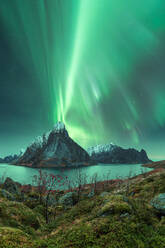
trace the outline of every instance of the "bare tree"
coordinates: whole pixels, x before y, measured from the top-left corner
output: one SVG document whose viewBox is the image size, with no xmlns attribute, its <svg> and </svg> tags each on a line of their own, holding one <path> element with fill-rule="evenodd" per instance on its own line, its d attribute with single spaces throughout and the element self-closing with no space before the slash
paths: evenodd
<svg viewBox="0 0 165 248">
<path fill-rule="evenodd" d="M 88 182 L 88 176 L 85 172 L 84 173 L 82 168 L 81 168 L 76 168 L 74 171 L 75 178 L 73 182 L 72 180 L 72 189 L 75 188 L 77 192 L 77 201 L 79 201 L 81 194 L 84 189 L 85 186 Z"/>
<path fill-rule="evenodd" d="M 59 187 L 65 184 L 65 178 L 59 175 L 48 174 L 47 172 L 43 172 L 40 168 L 39 171 L 39 175 L 34 175 L 33 177 L 33 181 L 37 188 L 39 195 L 39 199 L 41 204 L 45 203 L 44 204 L 45 210 L 45 218 L 47 224 L 49 221 L 48 210 L 50 195 L 55 193 Z M 44 199 L 43 201 L 43 197 L 45 197 Z"/>
<path fill-rule="evenodd" d="M 95 194 L 96 194 L 98 189 L 97 188 L 97 184 L 99 180 L 98 179 L 98 175 L 99 174 L 95 173 L 90 177 L 90 183 L 92 187 L 94 195 Z"/>
<path fill-rule="evenodd" d="M 110 180 L 110 176 L 111 172 L 109 169 L 108 172 L 105 174 L 103 174 L 103 179 L 101 180 L 103 180 L 102 184 L 103 188 L 103 190 L 107 190 L 109 188 Z"/>
</svg>

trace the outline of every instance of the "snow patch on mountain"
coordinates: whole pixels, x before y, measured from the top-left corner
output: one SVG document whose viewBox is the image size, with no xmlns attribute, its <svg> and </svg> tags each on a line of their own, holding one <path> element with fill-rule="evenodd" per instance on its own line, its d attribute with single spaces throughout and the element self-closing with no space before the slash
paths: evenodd
<svg viewBox="0 0 165 248">
<path fill-rule="evenodd" d="M 106 152 L 110 152 L 114 150 L 117 146 L 112 143 L 108 144 L 103 144 L 103 145 L 101 144 L 94 146 L 88 148 L 87 151 L 90 156 L 92 156 L 92 155 L 101 153 Z"/>
<path fill-rule="evenodd" d="M 53 130 L 50 131 L 41 136 L 38 136 L 31 145 L 27 148 L 25 152 L 17 162 L 17 164 L 25 164 L 37 166 L 43 166 L 42 162 L 43 164 L 44 162 L 44 166 L 48 165 L 49 166 L 58 166 L 62 165 L 66 166 L 67 165 L 71 166 L 76 164 L 77 163 L 83 163 L 90 162 L 90 158 L 87 152 L 82 148 L 75 142 L 70 138 L 64 124 L 61 122 L 57 122 L 53 129 Z"/>
<path fill-rule="evenodd" d="M 30 144 L 28 147 L 29 148 L 30 148 L 32 152 L 34 152 L 38 149 L 43 148 L 43 146 L 46 146 L 50 135 L 52 133 L 61 134 L 65 134 L 63 135 L 68 136 L 67 129 L 66 131 L 64 123 L 60 122 L 57 122 L 54 127 L 53 130 L 51 130 L 47 132 L 41 136 L 36 137 Z M 51 151 L 50 153 L 52 153 Z"/>
</svg>

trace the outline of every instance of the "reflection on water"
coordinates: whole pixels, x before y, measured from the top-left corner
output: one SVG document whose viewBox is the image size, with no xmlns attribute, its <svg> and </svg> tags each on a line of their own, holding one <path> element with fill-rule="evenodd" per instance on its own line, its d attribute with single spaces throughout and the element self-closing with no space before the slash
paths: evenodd
<svg viewBox="0 0 165 248">
<path fill-rule="evenodd" d="M 131 165 L 124 164 L 120 164 L 116 165 L 112 164 L 100 164 L 98 165 L 81 168 L 81 174 L 85 175 L 87 183 L 90 182 L 92 176 L 96 173 L 97 173 L 97 181 L 105 180 L 110 179 L 118 179 L 116 178 L 123 179 L 129 177 L 130 177 L 146 172 L 150 171 L 153 169 L 143 167 L 142 168 L 140 164 L 134 164 L 136 165 L 130 164 Z M 14 180 L 19 182 L 22 184 L 32 184 L 32 180 L 34 175 L 38 174 L 38 169 L 19 166 L 10 165 L 6 164 L 0 164 L 0 178 L 4 177 L 2 178 L 10 177 Z M 48 173 L 55 175 L 68 176 L 68 177 L 71 182 L 75 182 L 76 181 L 77 173 L 79 169 L 66 169 L 62 171 L 63 170 L 53 169 L 42 169 L 42 171 L 46 171 Z"/>
</svg>

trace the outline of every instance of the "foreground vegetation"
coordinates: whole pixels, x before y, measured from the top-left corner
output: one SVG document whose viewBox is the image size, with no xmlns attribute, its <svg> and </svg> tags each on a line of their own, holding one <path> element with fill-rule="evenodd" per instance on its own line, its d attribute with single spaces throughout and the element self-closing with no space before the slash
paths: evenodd
<svg viewBox="0 0 165 248">
<path fill-rule="evenodd" d="M 46 224 L 45 213 L 45 207 L 44 196 L 41 202 L 40 192 L 34 188 L 24 193 L 24 198 L 21 198 L 21 194 L 5 195 L 3 191 L 3 184 L 1 185 L 0 196 L 0 248 L 60 248 L 98 248 L 102 247 L 109 248 L 125 248 L 129 247 L 138 248 L 161 248 L 165 247 L 165 216 L 159 211 L 152 206 L 151 201 L 155 196 L 161 193 L 165 193 L 165 170 L 161 169 L 125 180 L 116 180 L 99 183 L 95 183 L 74 189 L 72 193 L 64 192 L 53 192 L 50 197 L 52 202 L 49 203 L 48 210 L 49 220 Z M 69 197 L 62 198 L 64 194 Z"/>
</svg>

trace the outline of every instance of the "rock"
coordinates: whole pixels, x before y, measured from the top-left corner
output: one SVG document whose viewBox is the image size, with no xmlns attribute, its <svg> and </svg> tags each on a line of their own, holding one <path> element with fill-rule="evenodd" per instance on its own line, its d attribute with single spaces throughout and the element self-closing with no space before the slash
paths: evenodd
<svg viewBox="0 0 165 248">
<path fill-rule="evenodd" d="M 92 161 L 96 161 L 94 162 L 98 163 L 125 164 L 131 164 L 146 163 L 151 162 L 148 157 L 146 152 L 142 149 L 140 152 L 133 148 L 125 149 L 119 146 L 118 146 L 111 143 L 110 144 L 102 145 L 96 145 L 98 146 L 88 148 L 87 150 L 90 156 Z"/>
<path fill-rule="evenodd" d="M 113 212 L 114 211 L 110 210 L 106 212 L 105 213 L 100 215 L 100 217 L 106 217 L 112 214 Z M 99 216 L 99 215 L 98 214 L 98 216 Z"/>
<path fill-rule="evenodd" d="M 129 217 L 130 216 L 129 213 L 124 213 L 119 216 L 122 218 Z"/>
<path fill-rule="evenodd" d="M 99 195 L 102 197 L 109 196 L 111 194 L 108 192 L 103 192 Z"/>
<path fill-rule="evenodd" d="M 129 193 L 129 196 L 134 196 L 135 195 L 135 191 L 134 193 L 133 191 Z"/>
<path fill-rule="evenodd" d="M 165 193 L 162 193 L 160 194 L 151 200 L 151 202 L 150 202 L 152 206 L 162 214 L 165 214 Z"/>
<path fill-rule="evenodd" d="M 89 191 L 88 198 L 90 198 L 94 197 L 95 193 L 93 188 L 90 193 Z"/>
<path fill-rule="evenodd" d="M 18 194 L 18 183 L 14 182 L 11 178 L 7 177 L 3 185 L 3 189 L 4 189 L 11 193 L 12 194 Z"/>
<path fill-rule="evenodd" d="M 87 152 L 70 138 L 64 124 L 60 122 L 58 122 L 52 130 L 46 134 L 42 136 L 40 136 L 27 148 L 25 152 L 18 160 L 16 164 L 21 165 L 36 167 L 70 167 L 75 166 L 88 165 L 90 162 L 90 157 Z"/>
<path fill-rule="evenodd" d="M 10 193 L 6 190 L 5 189 L 1 189 L 0 194 L 5 198 L 11 201 L 15 201 L 15 197 Z"/>
<path fill-rule="evenodd" d="M 124 202 L 129 203 L 129 198 L 127 196 L 123 196 L 123 200 Z"/>
<path fill-rule="evenodd" d="M 65 206 L 65 207 L 69 207 L 74 205 L 76 203 L 76 199 L 77 197 L 75 193 L 73 192 L 69 192 L 67 193 L 61 197 L 59 198 L 58 203 Z"/>
</svg>

